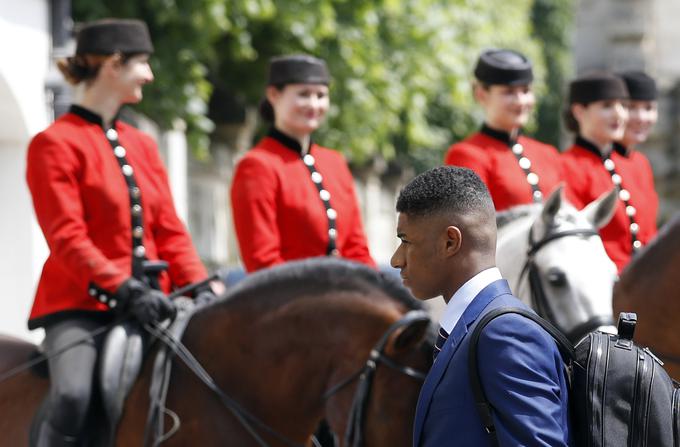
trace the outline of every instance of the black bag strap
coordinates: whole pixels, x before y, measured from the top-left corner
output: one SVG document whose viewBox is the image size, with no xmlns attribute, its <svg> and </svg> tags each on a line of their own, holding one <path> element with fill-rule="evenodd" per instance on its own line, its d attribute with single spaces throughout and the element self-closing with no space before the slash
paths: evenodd
<svg viewBox="0 0 680 447">
<path fill-rule="evenodd" d="M 513 313 L 521 315 L 535 322 L 553 337 L 562 355 L 567 361 L 571 361 L 575 359 L 575 354 L 574 347 L 564 335 L 553 325 L 530 310 L 514 307 L 501 307 L 491 311 L 484 315 L 476 325 L 471 335 L 469 350 L 468 372 L 476 407 L 489 438 L 492 445 L 497 446 L 498 441 L 492 415 L 492 409 L 482 387 L 478 366 L 478 352 L 477 348 L 478 342 L 484 327 L 496 318 L 502 315 Z"/>
</svg>

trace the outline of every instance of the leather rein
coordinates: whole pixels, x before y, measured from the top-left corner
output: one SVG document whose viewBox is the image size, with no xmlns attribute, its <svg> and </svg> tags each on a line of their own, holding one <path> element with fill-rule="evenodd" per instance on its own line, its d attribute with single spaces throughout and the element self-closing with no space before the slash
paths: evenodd
<svg viewBox="0 0 680 447">
<path fill-rule="evenodd" d="M 577 229 L 561 231 L 546 234 L 542 239 L 535 241 L 533 237 L 533 225 L 529 232 L 527 258 L 520 275 L 518 282 L 518 286 L 527 274 L 530 288 L 532 306 L 538 315 L 546 319 L 554 324 L 558 324 L 544 288 L 535 258 L 538 251 L 554 240 L 574 236 L 586 237 L 599 236 L 599 233 L 593 229 Z M 582 336 L 603 325 L 613 325 L 613 319 L 600 316 L 595 316 L 585 322 L 578 325 L 565 333 L 568 339 L 573 343 L 578 342 Z"/>
<path fill-rule="evenodd" d="M 413 310 L 405 314 L 402 318 L 391 325 L 382 336 L 370 352 L 369 358 L 362 367 L 345 379 L 328 389 L 323 396 L 324 401 L 358 380 L 359 382 L 349 414 L 345 438 L 345 446 L 361 447 L 363 443 L 364 426 L 366 417 L 366 410 L 370 397 L 374 374 L 380 363 L 400 373 L 421 381 L 425 379 L 426 373 L 407 366 L 401 365 L 385 355 L 384 351 L 390 336 L 399 329 L 417 322 L 430 321 L 428 314 L 421 310 Z M 200 363 L 181 342 L 167 332 L 165 328 L 157 324 L 144 326 L 148 331 L 157 337 L 170 348 L 203 383 L 215 394 L 260 447 L 269 447 L 268 443 L 263 439 L 260 433 L 266 433 L 288 447 L 304 447 L 283 435 L 246 409 L 222 390 Z M 158 445 L 166 440 L 179 428 L 176 420 L 176 426 L 160 440 L 156 441 L 154 445 Z"/>
</svg>

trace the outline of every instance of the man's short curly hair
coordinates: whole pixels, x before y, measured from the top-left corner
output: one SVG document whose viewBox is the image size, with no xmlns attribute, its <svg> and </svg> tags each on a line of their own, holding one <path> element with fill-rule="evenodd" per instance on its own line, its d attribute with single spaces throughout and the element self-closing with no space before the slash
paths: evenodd
<svg viewBox="0 0 680 447">
<path fill-rule="evenodd" d="M 443 166 L 431 169 L 417 176 L 403 188 L 398 197 L 396 208 L 398 212 L 413 216 L 424 216 L 437 213 L 449 213 L 494 212 L 494 206 L 489 192 L 486 186 L 477 174 L 467 168 L 451 166 Z"/>
</svg>

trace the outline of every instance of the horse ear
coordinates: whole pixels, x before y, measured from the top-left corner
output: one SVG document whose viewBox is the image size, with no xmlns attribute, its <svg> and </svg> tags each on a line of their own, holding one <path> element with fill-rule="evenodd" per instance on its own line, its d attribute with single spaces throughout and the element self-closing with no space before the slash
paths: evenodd
<svg viewBox="0 0 680 447">
<path fill-rule="evenodd" d="M 398 353 L 411 348 L 422 341 L 426 335 L 431 324 L 430 320 L 418 320 L 395 331 L 389 338 L 386 348 L 386 352 L 388 355 Z"/>
<path fill-rule="evenodd" d="M 563 193 L 562 193 L 564 185 L 560 184 L 549 196 L 546 200 L 541 215 L 542 220 L 545 225 L 549 225 L 554 219 L 562 205 L 563 197 Z"/>
<path fill-rule="evenodd" d="M 614 214 L 618 203 L 618 193 L 616 188 L 613 188 L 612 190 L 603 194 L 594 201 L 589 204 L 581 211 L 585 216 L 593 225 L 597 229 L 601 228 L 606 225 L 610 221 Z"/>
</svg>

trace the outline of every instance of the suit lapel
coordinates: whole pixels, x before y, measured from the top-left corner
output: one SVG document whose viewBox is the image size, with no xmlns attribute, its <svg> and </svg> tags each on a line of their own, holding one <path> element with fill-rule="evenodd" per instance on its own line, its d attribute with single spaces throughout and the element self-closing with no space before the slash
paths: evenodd
<svg viewBox="0 0 680 447">
<path fill-rule="evenodd" d="M 428 374 L 421 390 L 417 405 L 414 427 L 414 446 L 418 446 L 422 432 L 423 424 L 433 393 L 447 368 L 450 360 L 457 350 L 468 331 L 468 327 L 474 322 L 491 301 L 498 296 L 511 293 L 507 281 L 503 279 L 492 282 L 486 287 L 473 299 L 452 331 Z"/>
</svg>

